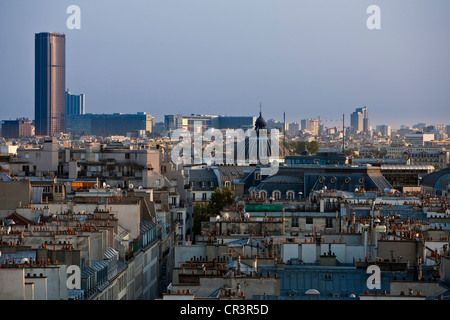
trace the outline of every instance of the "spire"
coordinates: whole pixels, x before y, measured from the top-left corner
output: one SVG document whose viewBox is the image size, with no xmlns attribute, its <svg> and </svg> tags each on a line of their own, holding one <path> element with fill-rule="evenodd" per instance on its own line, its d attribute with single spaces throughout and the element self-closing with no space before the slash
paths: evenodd
<svg viewBox="0 0 450 320">
<path fill-rule="evenodd" d="M 262 104 L 260 101 L 260 111 L 259 115 L 262 116 Z"/>
</svg>

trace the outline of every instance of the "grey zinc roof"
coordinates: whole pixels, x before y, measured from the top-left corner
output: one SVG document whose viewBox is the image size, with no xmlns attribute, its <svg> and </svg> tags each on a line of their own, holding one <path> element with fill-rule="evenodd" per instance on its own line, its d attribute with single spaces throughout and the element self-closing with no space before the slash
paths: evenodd
<svg viewBox="0 0 450 320">
<path fill-rule="evenodd" d="M 263 180 L 262 183 L 288 183 L 297 184 L 295 183 L 302 184 L 303 182 L 303 178 L 297 175 L 272 175 L 274 176 L 270 176 Z"/>
<path fill-rule="evenodd" d="M 450 174 L 450 167 L 449 167 L 442 169 L 423 176 L 422 179 L 422 185 L 430 187 L 434 187 L 437 181 L 443 176 L 447 174 Z"/>
<path fill-rule="evenodd" d="M 116 250 L 110 247 L 104 252 L 104 256 L 103 254 L 105 260 L 109 260 L 114 259 L 117 257 L 118 253 Z"/>
<path fill-rule="evenodd" d="M 151 220 L 144 220 L 140 222 L 140 233 L 142 234 L 153 229 L 157 225 Z"/>
<path fill-rule="evenodd" d="M 212 169 L 192 169 L 190 170 L 189 171 L 189 177 L 190 181 L 217 181 L 217 177 Z"/>
</svg>

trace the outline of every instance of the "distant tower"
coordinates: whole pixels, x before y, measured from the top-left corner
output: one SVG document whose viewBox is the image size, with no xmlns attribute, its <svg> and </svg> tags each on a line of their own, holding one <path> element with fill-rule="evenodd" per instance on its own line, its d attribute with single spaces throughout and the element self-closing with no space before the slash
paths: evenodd
<svg viewBox="0 0 450 320">
<path fill-rule="evenodd" d="M 269 157 L 271 153 L 270 144 L 270 136 L 268 132 L 267 131 L 267 123 L 265 119 L 263 118 L 262 113 L 262 107 L 260 102 L 260 110 L 259 117 L 256 119 L 255 124 L 256 138 L 254 141 L 250 141 L 250 145 L 253 146 L 256 142 L 256 148 L 257 160 L 258 164 L 261 160 L 263 158 Z M 261 151 L 260 147 L 261 149 L 260 141 L 261 139 L 265 139 L 266 146 L 266 150 L 262 149 Z M 264 130 L 267 132 L 261 134 L 260 130 Z"/>
<path fill-rule="evenodd" d="M 35 34 L 35 134 L 38 135 L 50 136 L 65 131 L 65 34 L 46 32 Z"/>
<path fill-rule="evenodd" d="M 72 94 L 68 89 L 65 93 L 65 100 L 66 116 L 69 115 L 81 115 L 85 114 L 85 95 L 83 94 L 78 95 Z"/>
<path fill-rule="evenodd" d="M 259 130 L 263 129 L 267 129 L 267 124 L 265 120 L 262 116 L 262 107 L 260 102 L 260 110 L 259 117 L 256 119 L 255 124 L 255 129 L 257 133 L 258 137 Z"/>
</svg>

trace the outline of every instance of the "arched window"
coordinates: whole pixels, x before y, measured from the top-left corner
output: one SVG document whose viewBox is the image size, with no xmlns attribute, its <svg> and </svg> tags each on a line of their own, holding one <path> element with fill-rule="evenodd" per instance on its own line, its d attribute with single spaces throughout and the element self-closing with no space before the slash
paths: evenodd
<svg viewBox="0 0 450 320">
<path fill-rule="evenodd" d="M 224 185 L 229 188 L 231 188 L 231 182 L 229 181 L 225 181 Z"/>
<path fill-rule="evenodd" d="M 277 190 L 278 191 L 273 191 L 272 195 L 275 201 L 276 200 L 280 200 L 281 198 L 281 192 Z"/>
<path fill-rule="evenodd" d="M 286 198 L 289 200 L 294 200 L 295 195 L 294 191 L 290 190 L 286 192 Z"/>
<path fill-rule="evenodd" d="M 266 199 L 267 197 L 267 192 L 265 190 L 261 190 L 259 193 L 259 197 L 263 199 Z"/>
</svg>

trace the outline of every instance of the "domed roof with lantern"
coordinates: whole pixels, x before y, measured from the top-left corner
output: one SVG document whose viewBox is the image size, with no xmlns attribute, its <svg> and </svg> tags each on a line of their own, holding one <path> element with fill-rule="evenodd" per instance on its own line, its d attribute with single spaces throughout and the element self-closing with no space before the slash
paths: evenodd
<svg viewBox="0 0 450 320">
<path fill-rule="evenodd" d="M 259 117 L 256 119 L 255 124 L 255 130 L 266 129 L 267 129 L 267 124 L 264 118 L 262 117 L 261 104 L 260 105 L 260 110 Z"/>
</svg>

